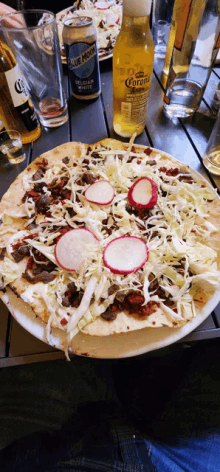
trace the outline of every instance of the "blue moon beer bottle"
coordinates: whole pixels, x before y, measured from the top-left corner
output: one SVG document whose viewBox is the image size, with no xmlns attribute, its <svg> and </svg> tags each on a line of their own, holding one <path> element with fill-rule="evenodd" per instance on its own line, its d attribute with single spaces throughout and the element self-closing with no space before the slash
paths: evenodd
<svg viewBox="0 0 220 472">
<path fill-rule="evenodd" d="M 68 72 L 72 88 L 73 96 L 79 99 L 85 100 L 97 98 L 101 92 L 100 83 L 100 77 L 96 31 L 91 18 L 87 17 L 72 17 L 65 21 L 64 20 L 63 39 L 67 60 Z"/>
</svg>

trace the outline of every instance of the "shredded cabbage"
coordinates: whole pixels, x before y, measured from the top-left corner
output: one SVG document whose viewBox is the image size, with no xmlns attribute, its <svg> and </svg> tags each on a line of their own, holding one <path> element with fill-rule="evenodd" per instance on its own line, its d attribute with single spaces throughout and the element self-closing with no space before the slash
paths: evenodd
<svg viewBox="0 0 220 472">
<path fill-rule="evenodd" d="M 35 299 L 40 298 L 44 301 L 50 314 L 47 326 L 47 340 L 50 338 L 51 325 L 55 325 L 67 332 L 69 344 L 75 334 L 93 320 L 105 312 L 114 301 L 115 295 L 119 290 L 127 294 L 133 290 L 144 294 L 144 306 L 151 301 L 157 303 L 168 318 L 174 323 L 187 321 L 196 315 L 194 299 L 199 290 L 214 291 L 220 289 L 220 273 L 217 266 L 217 251 L 209 245 L 213 235 L 218 234 L 217 224 L 209 221 L 209 202 L 215 200 L 217 206 L 216 192 L 194 180 L 188 181 L 185 173 L 180 173 L 176 176 L 163 171 L 181 167 L 179 163 L 168 160 L 155 151 L 152 156 L 142 151 L 135 152 L 132 139 L 127 151 L 113 150 L 97 145 L 95 161 L 93 154 L 94 148 L 79 157 L 75 167 L 72 162 L 67 166 L 62 162 L 49 167 L 40 182 L 45 182 L 44 193 L 50 197 L 52 192 L 47 187 L 55 178 L 57 184 L 67 177 L 65 187 L 68 191 L 68 197 L 51 205 L 47 215 L 36 214 L 35 200 L 30 196 L 20 207 L 19 214 L 23 216 L 26 229 L 32 221 L 36 221 L 38 227 L 24 232 L 33 237 L 25 240 L 35 261 L 34 248 L 55 264 L 56 276 L 53 281 L 47 284 L 40 283 L 27 287 L 21 296 L 28 303 L 33 303 Z M 135 273 L 126 275 L 114 274 L 104 265 L 102 253 L 107 244 L 115 238 L 125 235 L 133 235 L 145 240 L 149 249 L 149 258 L 144 267 Z M 90 230 L 100 242 L 96 250 L 85 252 L 83 262 L 78 273 L 74 272 L 67 272 L 57 265 L 54 250 L 57 239 L 67 227 L 72 228 L 84 227 Z M 143 176 L 147 176 L 154 180 L 159 190 L 158 202 L 154 207 L 142 213 L 131 208 L 127 199 L 127 193 L 136 179 Z M 81 179 L 88 168 L 94 177 L 110 181 L 115 190 L 115 196 L 111 204 L 105 206 L 89 203 L 85 197 L 85 191 L 88 185 L 82 183 Z M 7 257 L 0 264 L 0 270 L 5 284 L 13 282 L 19 275 L 19 265 Z M 83 296 L 77 308 L 63 306 L 63 298 L 68 290 L 68 283 L 74 283 L 78 292 L 82 290 Z M 3 214 L 4 224 L 0 230 L 3 235 L 9 218 L 10 222 L 18 216 L 11 212 Z M 26 188 L 33 188 L 36 182 L 31 176 L 23 181 Z M 109 290 L 115 284 L 118 288 L 114 294 L 110 294 Z M 12 237 L 13 244 L 20 235 L 15 233 Z M 89 160 L 89 168 L 85 162 Z"/>
<path fill-rule="evenodd" d="M 112 50 L 118 35 L 121 27 L 122 15 L 122 1 L 111 0 L 111 2 L 106 2 L 106 6 L 107 8 L 103 10 L 96 8 L 95 3 L 90 0 L 81 0 L 80 5 L 76 10 L 70 9 L 61 20 L 58 15 L 58 30 L 59 40 L 62 48 L 63 46 L 63 37 L 62 39 L 63 23 L 64 19 L 74 16 L 82 16 L 91 17 L 97 32 L 97 38 L 99 53 L 100 57 L 110 49 L 110 53 Z M 109 44 L 111 45 L 109 49 Z"/>
<path fill-rule="evenodd" d="M 4 284 L 6 285 L 13 282 L 19 277 L 20 273 L 18 265 L 12 261 L 12 260 L 7 257 L 5 257 L 3 261 L 0 261 L 0 273 L 3 278 Z"/>
</svg>

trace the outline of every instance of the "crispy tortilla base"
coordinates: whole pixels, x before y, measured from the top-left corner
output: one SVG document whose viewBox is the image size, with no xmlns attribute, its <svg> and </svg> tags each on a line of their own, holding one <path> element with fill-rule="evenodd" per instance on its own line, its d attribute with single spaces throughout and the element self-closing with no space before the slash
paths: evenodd
<svg viewBox="0 0 220 472">
<path fill-rule="evenodd" d="M 98 145 L 108 146 L 114 150 L 127 150 L 128 145 L 119 141 L 110 139 L 105 139 L 91 146 L 91 145 L 76 142 L 66 143 L 48 151 L 37 158 L 19 175 L 2 198 L 0 205 L 0 213 L 9 211 L 19 215 L 20 202 L 25 192 L 25 187 L 24 183 L 26 175 L 30 176 L 34 174 L 38 168 L 37 163 L 41 161 L 43 158 L 47 159 L 49 164 L 53 165 L 67 156 L 74 162 L 82 155 L 86 154 L 88 146 L 94 148 Z M 123 312 L 119 313 L 116 319 L 109 322 L 104 320 L 100 317 L 86 326 L 83 330 L 84 333 L 94 336 L 105 336 L 113 334 L 137 330 L 147 327 L 155 328 L 165 326 L 173 328 L 178 328 L 187 322 L 191 318 L 186 316 L 185 322 L 177 320 L 174 327 L 173 321 L 168 314 L 157 308 L 156 312 L 148 316 L 143 318 Z M 220 203 L 217 199 L 209 204 L 209 221 L 218 227 L 219 232 L 214 234 L 212 239 L 209 242 L 209 246 L 218 251 L 218 265 L 220 268 Z M 18 264 L 20 273 L 19 278 L 9 285 L 12 291 L 22 298 L 22 294 L 31 284 L 21 277 L 26 266 L 27 258 L 26 258 Z M 6 245 L 8 241 L 14 232 L 25 229 L 23 218 L 17 218 L 9 221 L 7 232 L 1 236 L 0 240 L 1 246 Z M 49 312 L 43 300 L 38 299 L 33 303 L 29 304 L 33 311 L 37 315 L 46 323 L 49 317 Z M 196 308 L 197 314 L 215 292 L 213 292 L 201 293 L 197 294 Z M 161 152 L 161 159 L 165 159 L 183 171 L 190 172 L 189 167 L 172 158 Z M 159 152 L 154 149 L 151 154 L 151 159 Z M 53 323 L 51 327 L 62 329 L 57 323 Z M 136 151 L 144 149 L 135 144 Z M 207 184 L 201 176 L 201 183 L 207 186 Z M 38 284 L 39 290 L 42 284 Z"/>
</svg>

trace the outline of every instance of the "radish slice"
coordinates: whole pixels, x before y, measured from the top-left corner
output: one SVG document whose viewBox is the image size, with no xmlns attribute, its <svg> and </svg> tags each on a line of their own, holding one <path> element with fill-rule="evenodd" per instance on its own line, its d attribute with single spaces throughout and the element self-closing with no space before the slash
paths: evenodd
<svg viewBox="0 0 220 472">
<path fill-rule="evenodd" d="M 60 237 L 55 247 L 55 257 L 58 264 L 64 269 L 68 271 L 79 271 L 82 264 L 87 255 L 94 251 L 99 243 L 98 239 L 94 235 L 91 231 L 84 228 L 78 228 L 69 231 Z"/>
<path fill-rule="evenodd" d="M 149 253 L 148 248 L 143 240 L 137 237 L 133 236 L 122 236 L 113 240 L 108 244 L 103 253 L 103 259 L 105 266 L 109 268 L 113 273 L 118 274 L 126 274 L 133 273 L 137 271 L 145 264 L 148 259 Z"/>
<path fill-rule="evenodd" d="M 96 203 L 102 205 L 107 205 L 111 203 L 114 197 L 115 193 L 114 187 L 112 186 L 110 182 L 104 180 L 100 180 L 92 184 L 87 188 L 85 192 L 85 196 L 88 201 L 92 203 Z"/>
<path fill-rule="evenodd" d="M 150 208 L 154 206 L 157 202 L 158 196 L 158 188 L 155 182 L 151 179 L 147 177 L 143 177 L 139 179 L 131 186 L 131 187 L 128 193 L 128 200 L 131 205 L 137 208 Z"/>
<path fill-rule="evenodd" d="M 112 13 L 108 15 L 106 19 L 106 22 L 107 26 L 115 26 L 115 24 L 118 24 L 119 20 L 119 16 L 117 14 L 113 13 Z"/>
</svg>

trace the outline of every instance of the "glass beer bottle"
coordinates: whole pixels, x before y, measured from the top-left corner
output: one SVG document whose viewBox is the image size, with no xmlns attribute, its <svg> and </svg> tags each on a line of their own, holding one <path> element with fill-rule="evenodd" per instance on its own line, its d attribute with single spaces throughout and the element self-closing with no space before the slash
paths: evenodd
<svg viewBox="0 0 220 472">
<path fill-rule="evenodd" d="M 41 135 L 41 128 L 32 104 L 21 73 L 18 67 L 17 63 L 13 54 L 6 44 L 0 39 L 0 117 L 5 128 L 17 130 L 21 134 L 22 143 L 29 143 L 36 140 Z"/>
<path fill-rule="evenodd" d="M 182 0 L 175 0 L 173 10 L 170 29 L 169 36 L 167 44 L 166 52 L 164 62 L 163 70 L 161 78 L 161 82 L 164 88 L 166 87 L 167 80 L 169 72 L 169 70 L 175 39 L 177 28 L 178 23 L 180 15 L 180 12 Z"/>
<path fill-rule="evenodd" d="M 154 54 L 154 46 L 149 24 L 149 18 L 151 6 L 151 0 L 123 0 L 123 17 L 121 29 L 116 42 L 113 53 L 113 126 L 116 133 L 121 136 L 126 137 L 131 137 L 133 133 L 140 134 L 143 132 L 145 126 L 147 105 L 153 68 Z"/>
</svg>

